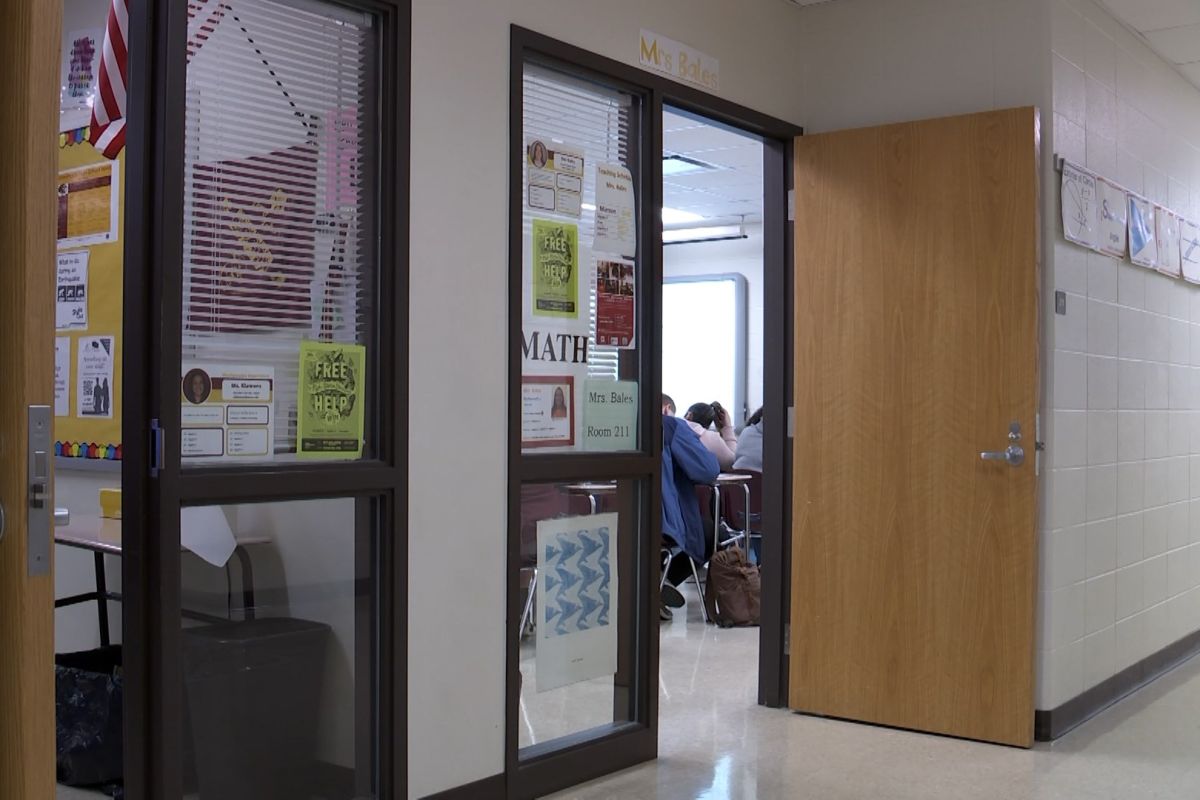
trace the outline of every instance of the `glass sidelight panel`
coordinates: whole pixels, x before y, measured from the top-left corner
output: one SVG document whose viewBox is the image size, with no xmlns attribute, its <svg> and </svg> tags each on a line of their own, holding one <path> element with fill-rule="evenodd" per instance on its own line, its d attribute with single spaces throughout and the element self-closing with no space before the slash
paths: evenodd
<svg viewBox="0 0 1200 800">
<path fill-rule="evenodd" d="M 375 757 L 378 576 L 375 566 L 382 501 L 364 498 L 329 499 L 183 508 L 181 512 L 181 569 L 184 793 L 186 797 L 267 800 L 326 799 L 376 796 Z"/>
<path fill-rule="evenodd" d="M 640 351 L 638 321 L 646 285 L 639 268 L 637 208 L 640 201 L 637 168 L 638 99 L 633 95 L 537 65 L 524 67 L 522 177 L 522 451 L 526 453 L 636 451 L 642 442 L 638 427 Z"/>
<path fill-rule="evenodd" d="M 308 458 L 356 459 L 375 455 L 371 393 L 379 379 L 374 351 L 379 257 L 377 249 L 379 113 L 377 69 L 379 24 L 372 16 L 318 0 L 238 0 L 190 14 L 185 100 L 182 350 L 180 367 L 181 453 L 186 466 L 247 463 Z"/>
<path fill-rule="evenodd" d="M 629 479 L 522 484 L 520 497 L 521 585 L 525 597 L 520 628 L 520 756 L 525 759 L 564 745 L 563 739 L 605 734 L 620 724 L 636 719 L 637 567 L 644 527 L 645 482 Z"/>
</svg>

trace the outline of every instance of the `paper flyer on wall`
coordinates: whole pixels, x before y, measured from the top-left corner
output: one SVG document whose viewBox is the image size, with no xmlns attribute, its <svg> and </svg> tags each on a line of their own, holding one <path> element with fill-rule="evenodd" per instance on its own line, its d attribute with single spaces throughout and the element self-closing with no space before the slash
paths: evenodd
<svg viewBox="0 0 1200 800">
<path fill-rule="evenodd" d="M 82 330 L 88 327 L 88 273 L 89 251 L 77 251 L 61 252 L 57 254 L 56 301 L 56 330 Z"/>
<path fill-rule="evenodd" d="M 1187 280 L 1194 283 L 1200 283 L 1200 225 L 1189 220 L 1180 218 L 1180 245 L 1181 267 L 1183 277 Z"/>
<path fill-rule="evenodd" d="M 584 383 L 583 446 L 584 451 L 624 451 L 637 449 L 638 385 L 635 381 L 590 380 Z"/>
<path fill-rule="evenodd" d="M 576 405 L 574 395 L 575 379 L 572 375 L 536 376 L 524 375 L 522 379 L 522 448 L 558 447 L 573 447 L 575 443 L 575 411 Z"/>
<path fill-rule="evenodd" d="M 1181 276 L 1180 253 L 1180 240 L 1179 217 L 1167 209 L 1160 206 L 1155 206 L 1156 237 L 1158 241 L 1158 252 L 1157 269 L 1168 276 L 1177 277 Z"/>
<path fill-rule="evenodd" d="M 107 419 L 112 417 L 113 367 L 114 336 L 109 335 L 82 337 L 78 340 L 78 359 L 76 377 L 77 416 L 85 418 L 103 418 Z"/>
<path fill-rule="evenodd" d="M 73 131 L 89 125 L 96 92 L 98 71 L 103 49 L 104 28 L 75 30 L 68 34 L 62 54 L 60 72 L 60 107 L 59 132 Z"/>
<path fill-rule="evenodd" d="M 593 515 L 540 520 L 537 525 L 537 564 L 538 568 L 537 607 L 536 685 L 539 693 L 587 680 L 611 677 L 617 669 L 618 574 L 615 553 L 618 530 L 618 515 L 613 512 Z"/>
<path fill-rule="evenodd" d="M 595 231 L 592 250 L 635 258 L 637 247 L 634 186 L 631 172 L 619 164 L 596 164 L 595 215 Z"/>
<path fill-rule="evenodd" d="M 117 159 L 59 172 L 56 181 L 57 211 L 57 245 L 59 249 L 114 242 L 118 241 L 118 197 L 119 169 Z"/>
<path fill-rule="evenodd" d="M 1099 221 L 1096 178 L 1090 173 L 1064 160 L 1062 168 L 1061 193 L 1062 221 L 1065 239 L 1092 249 L 1097 249 Z"/>
<path fill-rule="evenodd" d="M 529 208 L 578 218 L 581 214 L 585 158 L 581 148 L 554 141 L 547 137 L 527 137 L 525 153 L 527 184 L 527 203 Z"/>
<path fill-rule="evenodd" d="M 207 460 L 272 459 L 274 454 L 275 394 L 274 368 L 270 366 L 199 363 L 185 362 L 182 366 L 180 390 L 181 414 L 181 455 L 184 460 Z"/>
<path fill-rule="evenodd" d="M 54 403 L 54 416 L 59 417 L 66 417 L 70 415 L 69 393 L 70 389 L 70 363 L 71 341 L 69 337 L 55 337 L 55 348 Z"/>
<path fill-rule="evenodd" d="M 1135 264 L 1153 269 L 1157 267 L 1158 254 L 1157 249 L 1156 226 L 1154 207 L 1147 199 L 1132 193 L 1128 193 L 1128 238 L 1130 259 Z"/>
<path fill-rule="evenodd" d="M 579 266 L 578 227 L 574 224 L 534 218 L 532 222 L 532 311 L 534 315 L 573 319 L 579 317 Z"/>
<path fill-rule="evenodd" d="M 300 369 L 297 408 L 297 455 L 302 458 L 323 459 L 361 458 L 363 446 L 366 376 L 366 350 L 364 345 L 302 341 L 300 347 Z"/>
<path fill-rule="evenodd" d="M 636 291 L 635 268 L 633 263 L 622 261 L 600 260 L 596 266 L 596 344 L 624 348 L 635 347 Z"/>
<path fill-rule="evenodd" d="M 1100 250 L 1109 256 L 1124 259 L 1127 249 L 1127 228 L 1128 206 L 1127 194 L 1123 188 L 1098 176 L 1096 182 L 1099 205 L 1099 221 L 1098 240 Z"/>
</svg>

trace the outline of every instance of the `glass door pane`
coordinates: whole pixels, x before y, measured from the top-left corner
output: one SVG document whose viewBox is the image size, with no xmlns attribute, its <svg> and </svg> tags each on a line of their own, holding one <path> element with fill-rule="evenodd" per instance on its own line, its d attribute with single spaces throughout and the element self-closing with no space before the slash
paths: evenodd
<svg viewBox="0 0 1200 800">
<path fill-rule="evenodd" d="M 181 450 L 186 466 L 322 459 L 370 459 L 375 451 L 370 421 L 372 361 L 377 273 L 375 164 L 379 126 L 374 70 L 377 26 L 370 16 L 327 3 L 241 0 L 211 14 L 195 14 L 189 28 L 185 119 L 182 355 L 180 364 Z"/>
</svg>

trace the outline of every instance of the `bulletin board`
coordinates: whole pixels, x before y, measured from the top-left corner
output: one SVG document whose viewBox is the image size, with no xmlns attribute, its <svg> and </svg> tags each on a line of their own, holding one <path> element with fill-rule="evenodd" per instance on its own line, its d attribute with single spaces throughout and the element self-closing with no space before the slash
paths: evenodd
<svg viewBox="0 0 1200 800">
<path fill-rule="evenodd" d="M 82 237 L 86 243 L 60 244 L 58 254 L 86 252 L 86 322 L 85 326 L 63 329 L 56 324 L 56 353 L 60 347 L 66 352 L 58 357 L 55 365 L 67 368 L 57 372 L 55 420 L 55 455 L 72 458 L 118 461 L 122 457 L 121 434 L 122 317 L 123 303 L 123 214 L 125 187 L 124 152 L 113 162 L 109 162 L 82 137 L 70 133 L 59 136 L 59 173 L 88 179 L 89 171 L 67 172 L 92 165 L 113 164 L 117 198 L 113 217 L 115 236 Z M 81 342 L 94 347 L 98 339 L 102 340 L 111 339 L 111 379 L 104 378 L 103 402 L 97 400 L 93 410 L 90 396 L 83 397 L 87 369 L 80 361 Z M 67 201 L 61 188 L 64 178 L 56 180 L 60 210 Z M 63 236 L 64 223 L 60 215 L 58 235 Z M 56 304 L 61 299 L 61 289 L 56 295 Z M 65 375 L 65 390 L 61 385 Z"/>
</svg>

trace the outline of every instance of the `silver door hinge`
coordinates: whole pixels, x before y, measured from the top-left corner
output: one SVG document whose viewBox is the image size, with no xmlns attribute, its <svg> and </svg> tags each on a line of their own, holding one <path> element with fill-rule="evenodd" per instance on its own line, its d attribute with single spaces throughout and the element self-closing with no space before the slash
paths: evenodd
<svg viewBox="0 0 1200 800">
<path fill-rule="evenodd" d="M 795 190 L 793 189 L 787 191 L 787 221 L 791 222 L 795 222 Z"/>
<path fill-rule="evenodd" d="M 787 409 L 787 438 L 794 438 L 795 434 L 795 419 L 794 406 L 789 406 Z"/>
</svg>

